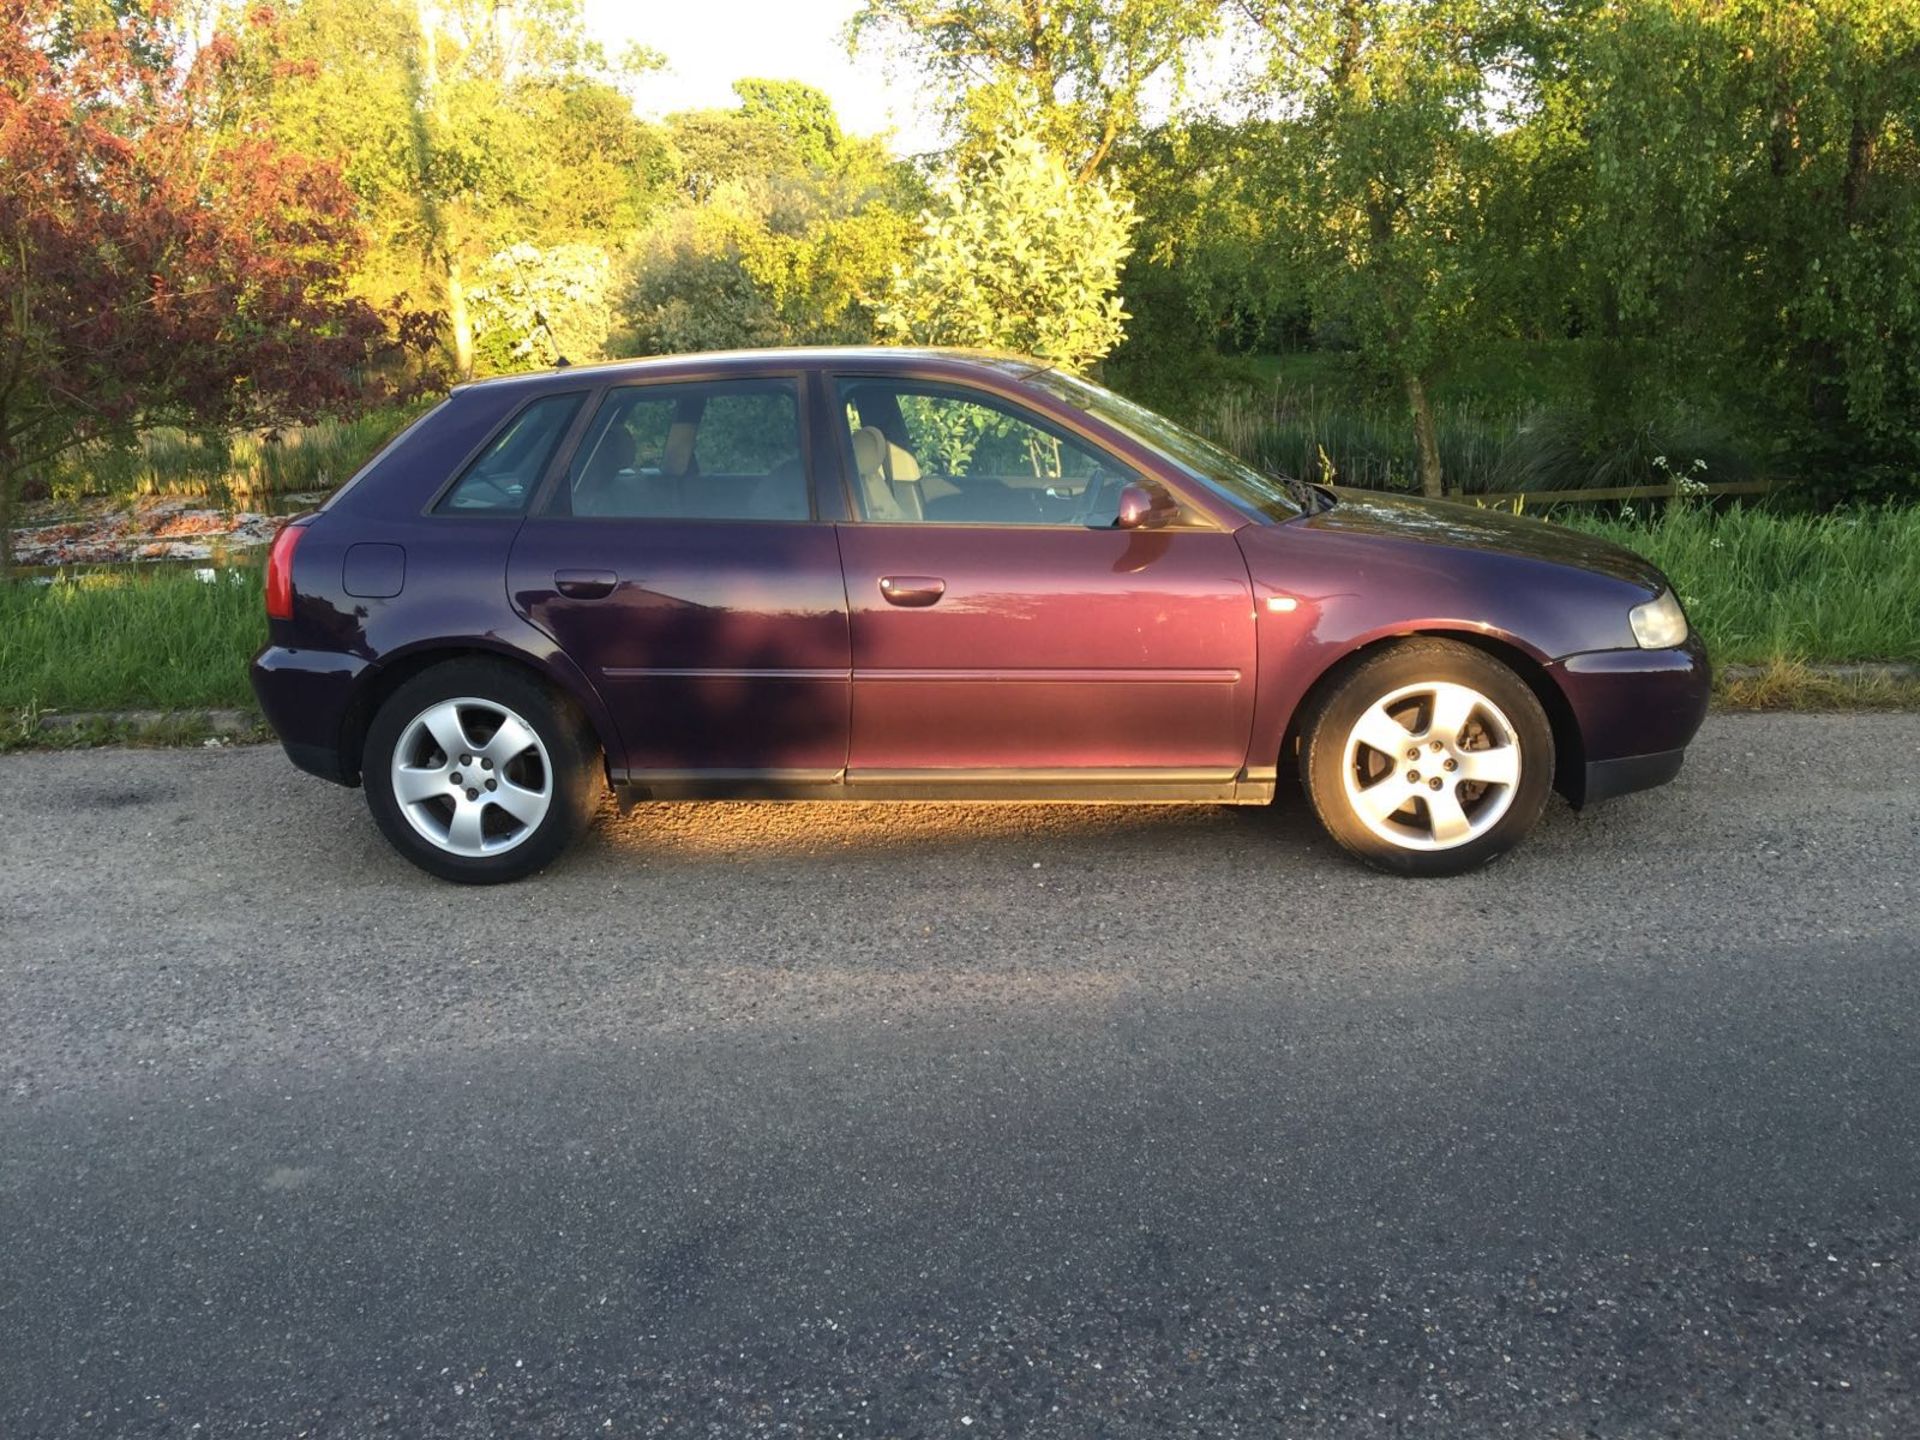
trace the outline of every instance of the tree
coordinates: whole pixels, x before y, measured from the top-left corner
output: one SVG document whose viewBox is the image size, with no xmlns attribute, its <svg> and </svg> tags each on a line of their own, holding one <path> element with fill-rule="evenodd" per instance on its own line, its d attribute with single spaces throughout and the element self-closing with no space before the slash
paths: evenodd
<svg viewBox="0 0 1920 1440">
<path fill-rule="evenodd" d="M 921 245 L 911 261 L 897 269 L 887 304 L 878 315 L 881 332 L 895 341 L 1012 350 L 1073 368 L 1086 368 L 1108 353 L 1122 338 L 1127 315 L 1116 289 L 1135 221 L 1132 204 L 1103 181 L 1075 182 L 1047 146 L 1030 135 L 1003 138 L 977 172 L 944 180 L 923 216 Z"/>
<path fill-rule="evenodd" d="M 740 101 L 739 115 L 748 122 L 765 122 L 787 139 L 798 162 L 811 169 L 822 170 L 833 167 L 846 144 L 831 99 L 817 88 L 800 81 L 746 78 L 735 81 L 733 88 Z"/>
<path fill-rule="evenodd" d="M 928 71 L 947 96 L 947 117 L 977 149 L 990 149 L 999 135 L 1017 130 L 1032 134 L 1064 157 L 1075 179 L 1088 181 L 1103 172 L 1116 144 L 1139 127 L 1144 94 L 1167 75 L 1179 82 L 1191 43 L 1216 29 L 1219 5 L 1212 0 L 865 0 L 848 27 L 851 43 L 891 43 Z"/>
<path fill-rule="evenodd" d="M 1495 83 L 1520 84 L 1508 49 L 1507 16 L 1488 0 L 1247 0 L 1247 12 L 1265 41 L 1267 100 L 1284 116 L 1267 181 L 1275 212 L 1319 308 L 1346 317 L 1370 358 L 1393 374 L 1405 392 L 1418 443 L 1422 490 L 1439 496 L 1445 485 L 1429 383 L 1436 365 L 1485 321 L 1478 288 L 1487 271 L 1485 208 L 1498 162 Z"/>
<path fill-rule="evenodd" d="M 471 297 L 477 359 L 488 371 L 501 372 L 596 360 L 603 357 L 612 321 L 610 300 L 611 266 L 605 250 L 590 244 L 564 244 L 544 249 L 521 243 L 494 255 L 477 270 Z"/>
<path fill-rule="evenodd" d="M 115 23 L 89 29 L 67 25 L 60 0 L 15 0 L 0 16 L 0 286 L 0 576 L 11 567 L 11 510 L 24 472 L 75 446 L 129 437 L 140 427 L 169 422 L 197 426 L 305 418 L 351 394 L 385 327 L 371 308 L 346 296 L 342 277 L 359 244 L 351 194 L 332 166 L 293 154 L 257 136 L 217 137 L 206 122 L 235 49 L 221 34 L 189 61 L 154 10 L 130 10 Z"/>
<path fill-rule="evenodd" d="M 246 36 L 244 72 L 224 121 L 234 129 L 263 129 L 298 150 L 338 161 L 357 196 L 373 243 L 357 282 L 376 303 L 401 297 L 438 313 L 456 372 L 470 374 L 476 361 L 470 290 L 492 256 L 513 245 L 619 244 L 639 225 L 669 177 L 665 138 L 637 119 L 620 85 L 634 65 L 658 63 L 644 52 L 616 65 L 585 37 L 578 0 L 293 0 L 279 9 L 258 8 Z"/>
<path fill-rule="evenodd" d="M 1121 279 L 1132 315 L 1125 342 L 1102 370 L 1109 382 L 1134 397 L 1171 413 L 1195 414 L 1222 393 L 1251 379 L 1250 370 L 1223 357 L 1298 345 L 1310 328 L 1309 291 L 1282 226 L 1276 225 L 1270 158 L 1283 142 L 1271 120 L 1227 123 L 1199 120 L 1160 126 L 1116 153 L 1141 217 L 1134 248 Z"/>
<path fill-rule="evenodd" d="M 1554 94 L 1550 120 L 1581 137 L 1585 204 L 1576 236 L 1581 264 L 1575 298 L 1598 334 L 1656 350 L 1668 371 L 1705 377 L 1774 438 L 1777 467 L 1809 473 L 1828 493 L 1908 491 L 1920 459 L 1920 9 L 1897 0 L 1653 0 L 1598 8 L 1576 37 L 1574 75 Z"/>
<path fill-rule="evenodd" d="M 615 347 L 623 353 L 667 353 L 768 344 L 863 343 L 875 338 L 874 307 L 883 297 L 894 262 L 912 244 L 912 213 L 925 194 L 908 166 L 892 159 L 878 141 L 845 136 L 824 97 L 807 86 L 741 81 L 742 107 L 669 116 L 667 127 L 677 165 L 679 200 L 657 213 L 638 238 L 620 311 L 625 322 Z"/>
</svg>

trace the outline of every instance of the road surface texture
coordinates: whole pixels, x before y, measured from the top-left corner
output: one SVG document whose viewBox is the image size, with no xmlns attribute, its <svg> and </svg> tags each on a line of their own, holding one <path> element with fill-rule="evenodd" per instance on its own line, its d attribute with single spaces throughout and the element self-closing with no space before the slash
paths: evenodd
<svg viewBox="0 0 1920 1440">
<path fill-rule="evenodd" d="M 1914 1436 L 1920 1417 L 1920 716 L 1715 717 L 1677 785 L 1576 816 L 1557 804 L 1527 850 L 1470 879 L 1410 883 L 1358 871 L 1320 838 L 1300 808 L 653 806 L 605 818 L 585 847 L 530 884 L 472 891 L 426 879 L 388 853 L 356 795 L 295 774 L 273 748 L 14 755 L 0 771 L 0 1435 L 535 1436 Z"/>
</svg>

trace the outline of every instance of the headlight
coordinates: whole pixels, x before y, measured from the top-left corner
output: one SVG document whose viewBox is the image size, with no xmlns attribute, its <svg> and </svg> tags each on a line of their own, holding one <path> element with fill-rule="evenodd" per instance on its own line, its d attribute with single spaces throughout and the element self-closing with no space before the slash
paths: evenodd
<svg viewBox="0 0 1920 1440">
<path fill-rule="evenodd" d="M 1629 616 L 1632 631 L 1639 646 L 1648 649 L 1666 649 L 1678 646 L 1686 640 L 1689 632 L 1688 622 L 1676 595 L 1670 589 L 1664 591 L 1655 599 L 1633 608 Z"/>
</svg>

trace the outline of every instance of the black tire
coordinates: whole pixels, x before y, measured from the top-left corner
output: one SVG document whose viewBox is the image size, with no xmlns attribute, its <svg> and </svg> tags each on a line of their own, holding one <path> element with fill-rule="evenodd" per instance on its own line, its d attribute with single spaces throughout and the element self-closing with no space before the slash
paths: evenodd
<svg viewBox="0 0 1920 1440">
<path fill-rule="evenodd" d="M 464 658 L 437 665 L 405 681 L 382 703 L 369 728 L 362 756 L 362 776 L 371 815 L 388 842 L 416 866 L 440 878 L 464 884 L 496 884 L 520 879 L 549 865 L 589 827 L 600 788 L 599 750 L 587 723 L 567 697 L 558 695 L 529 673 L 507 662 Z M 392 767 L 394 752 L 413 721 L 439 702 L 469 698 L 499 705 L 521 719 L 539 738 L 551 776 L 551 798 L 542 819 L 500 853 L 469 856 L 452 853 L 422 835 L 409 820 L 395 791 Z"/>
<path fill-rule="evenodd" d="M 1507 665 L 1471 645 L 1438 639 L 1417 639 L 1393 644 L 1367 656 L 1337 678 L 1318 698 L 1301 726 L 1300 776 L 1310 804 L 1333 840 L 1374 868 L 1406 876 L 1448 876 L 1476 869 L 1518 845 L 1536 825 L 1551 791 L 1555 765 L 1552 727 L 1532 688 Z M 1365 788 L 1370 774 L 1384 778 L 1420 776 L 1419 785 L 1455 787 L 1476 808 L 1499 796 L 1507 808 L 1468 812 L 1486 816 L 1484 831 L 1447 848 L 1415 849 L 1421 824 L 1438 831 L 1409 777 L 1409 807 L 1396 813 L 1412 819 L 1381 821 L 1383 828 L 1411 837 L 1398 843 L 1375 832 L 1348 793 L 1348 741 L 1357 724 L 1377 703 L 1406 689 L 1437 683 L 1468 687 L 1496 707 L 1505 718 L 1517 750 L 1518 779 L 1507 797 L 1498 785 L 1475 784 L 1415 768 L 1428 763 L 1424 747 L 1416 744 L 1420 700 L 1401 701 L 1415 719 L 1407 737 L 1408 751 L 1382 770 L 1384 750 L 1356 749 L 1355 782 Z M 1482 709 L 1472 723 L 1474 737 L 1492 742 L 1492 725 Z M 1456 762 L 1464 770 L 1477 752 Z M 1413 749 L 1423 750 L 1422 759 L 1410 759 Z"/>
</svg>

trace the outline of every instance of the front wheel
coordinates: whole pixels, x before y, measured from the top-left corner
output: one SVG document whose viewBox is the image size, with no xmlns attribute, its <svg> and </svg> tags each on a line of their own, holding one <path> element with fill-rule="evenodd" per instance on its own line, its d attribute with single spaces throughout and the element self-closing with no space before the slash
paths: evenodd
<svg viewBox="0 0 1920 1440">
<path fill-rule="evenodd" d="M 1440 639 L 1399 643 L 1360 662 L 1324 696 L 1302 728 L 1301 773 L 1310 802 L 1330 835 L 1347 850 L 1377 868 L 1405 875 L 1442 877 L 1477 868 L 1518 844 L 1536 825 L 1551 788 L 1555 764 L 1552 729 L 1535 693 L 1512 669 L 1474 647 Z"/>
<path fill-rule="evenodd" d="M 385 837 L 412 863 L 441 878 L 473 885 L 519 879 L 549 864 L 587 827 L 594 797 L 592 752 L 583 723 L 570 706 L 524 672 L 498 662 L 464 659 L 433 667 L 400 686 L 380 707 L 368 731 L 362 769 L 370 811 Z"/>
</svg>

